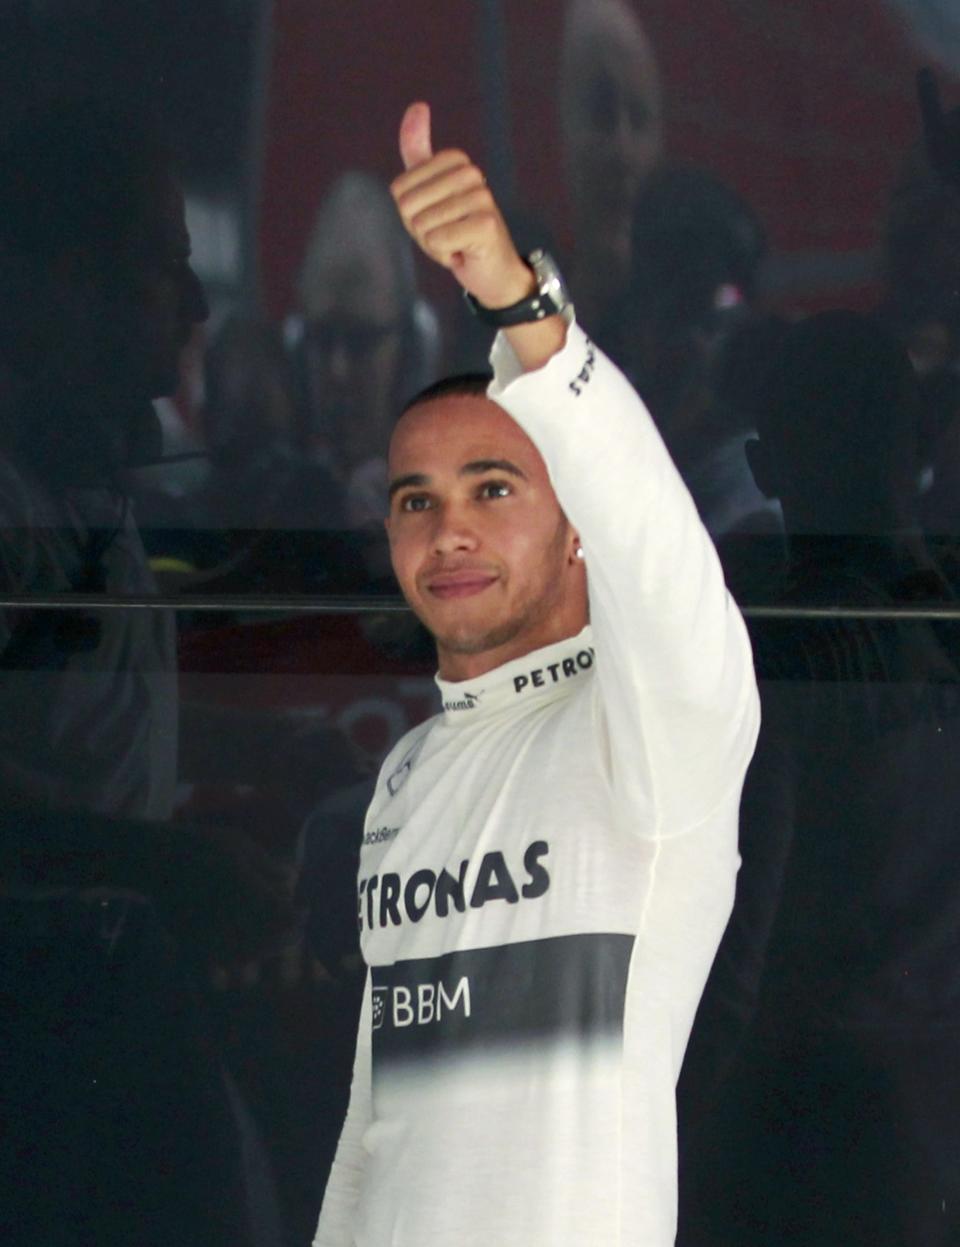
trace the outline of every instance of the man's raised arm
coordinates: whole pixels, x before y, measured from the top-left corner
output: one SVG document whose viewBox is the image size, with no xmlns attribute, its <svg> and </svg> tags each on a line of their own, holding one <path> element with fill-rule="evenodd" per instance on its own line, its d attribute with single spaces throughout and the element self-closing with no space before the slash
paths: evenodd
<svg viewBox="0 0 960 1247">
<path fill-rule="evenodd" d="M 648 411 L 622 374 L 565 316 L 505 327 L 492 352 L 495 379 L 488 394 L 524 429 L 542 455 L 562 509 L 579 536 L 586 559 L 590 605 L 614 787 L 628 819 L 643 807 L 650 815 L 633 822 L 667 835 L 695 826 L 737 793 L 757 735 L 758 705 L 749 644 L 742 619 L 727 592 L 715 550 Z M 538 287 L 534 274 L 519 254 L 480 170 L 459 150 L 431 151 L 428 106 L 414 103 L 403 117 L 400 146 L 406 168 L 391 188 L 407 230 L 428 256 L 448 269 L 465 290 L 486 309 L 503 308 L 526 298 Z"/>
</svg>

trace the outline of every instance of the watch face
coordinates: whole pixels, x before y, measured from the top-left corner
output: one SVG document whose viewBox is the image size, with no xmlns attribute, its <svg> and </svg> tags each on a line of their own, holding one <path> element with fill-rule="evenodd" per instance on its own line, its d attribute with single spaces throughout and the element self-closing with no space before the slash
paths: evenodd
<svg viewBox="0 0 960 1247">
<path fill-rule="evenodd" d="M 561 273 L 551 256 L 543 250 L 538 249 L 530 254 L 528 260 L 538 280 L 540 295 L 552 304 L 554 312 L 560 312 L 568 305 L 569 299 Z"/>
<path fill-rule="evenodd" d="M 550 297 L 558 310 L 564 305 L 566 301 L 564 288 L 560 276 L 557 272 L 549 279 L 544 293 Z"/>
</svg>

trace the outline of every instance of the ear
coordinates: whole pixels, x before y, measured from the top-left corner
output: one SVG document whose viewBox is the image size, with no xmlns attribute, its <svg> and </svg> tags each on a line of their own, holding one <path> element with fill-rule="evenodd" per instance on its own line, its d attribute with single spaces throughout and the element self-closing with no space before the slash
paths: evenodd
<svg viewBox="0 0 960 1247">
<path fill-rule="evenodd" d="M 777 484 L 777 473 L 766 443 L 755 437 L 747 438 L 744 449 L 749 466 L 755 482 L 760 491 L 769 499 L 774 499 L 780 496 Z"/>
<path fill-rule="evenodd" d="M 580 539 L 578 534 L 573 532 L 568 559 L 569 563 L 576 566 L 582 565 L 584 561 L 584 556 Z"/>
</svg>

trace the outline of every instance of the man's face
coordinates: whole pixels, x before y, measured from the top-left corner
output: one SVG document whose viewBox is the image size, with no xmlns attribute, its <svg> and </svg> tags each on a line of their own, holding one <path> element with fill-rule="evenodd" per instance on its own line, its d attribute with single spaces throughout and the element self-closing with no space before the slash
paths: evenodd
<svg viewBox="0 0 960 1247">
<path fill-rule="evenodd" d="M 373 459 L 384 459 L 396 404 L 403 336 L 402 319 L 395 287 L 396 283 L 385 251 L 374 244 L 361 255 L 352 243 L 321 265 L 306 310 L 305 355 L 312 406 L 323 436 L 329 437 L 335 455 L 349 472 Z"/>
<path fill-rule="evenodd" d="M 100 339 L 104 367 L 116 371 L 118 381 L 152 399 L 174 393 L 178 385 L 180 357 L 196 325 L 206 320 L 209 311 L 203 288 L 189 262 L 191 247 L 184 217 L 183 193 L 171 174 L 159 174 L 138 221 L 134 223 L 109 263 L 105 275 Z"/>
<path fill-rule="evenodd" d="M 453 396 L 429 401 L 410 410 L 399 422 L 391 442 L 389 465 L 391 496 L 387 526 L 394 570 L 408 603 L 436 639 L 441 674 L 449 680 L 469 679 L 551 642 L 576 634 L 587 622 L 586 580 L 582 563 L 575 557 L 576 537 L 559 506 L 542 459 L 532 442 L 503 410 L 485 397 Z"/>
<path fill-rule="evenodd" d="M 661 156 L 662 140 L 660 89 L 654 54 L 635 16 L 622 3 L 602 0 L 580 22 L 575 46 L 569 56 L 564 92 L 564 143 L 578 242 L 594 251 L 609 250 L 609 262 L 622 266 L 629 262 L 633 209 L 643 179 Z"/>
</svg>

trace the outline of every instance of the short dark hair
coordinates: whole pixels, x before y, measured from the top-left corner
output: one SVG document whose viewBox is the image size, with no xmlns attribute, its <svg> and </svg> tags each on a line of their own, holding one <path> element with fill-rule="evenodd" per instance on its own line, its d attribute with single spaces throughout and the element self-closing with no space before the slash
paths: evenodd
<svg viewBox="0 0 960 1247">
<path fill-rule="evenodd" d="M 29 115 L 0 140 L 0 247 L 14 254 L 43 261 L 78 247 L 91 247 L 105 254 L 118 245 L 144 209 L 156 173 L 174 166 L 173 152 L 162 137 L 158 122 L 149 112 L 94 97 L 86 97 Z"/>
<path fill-rule="evenodd" d="M 398 416 L 398 420 L 415 406 L 449 397 L 486 397 L 488 388 L 492 380 L 492 372 L 465 372 L 440 379 L 427 386 L 406 402 Z"/>
</svg>

